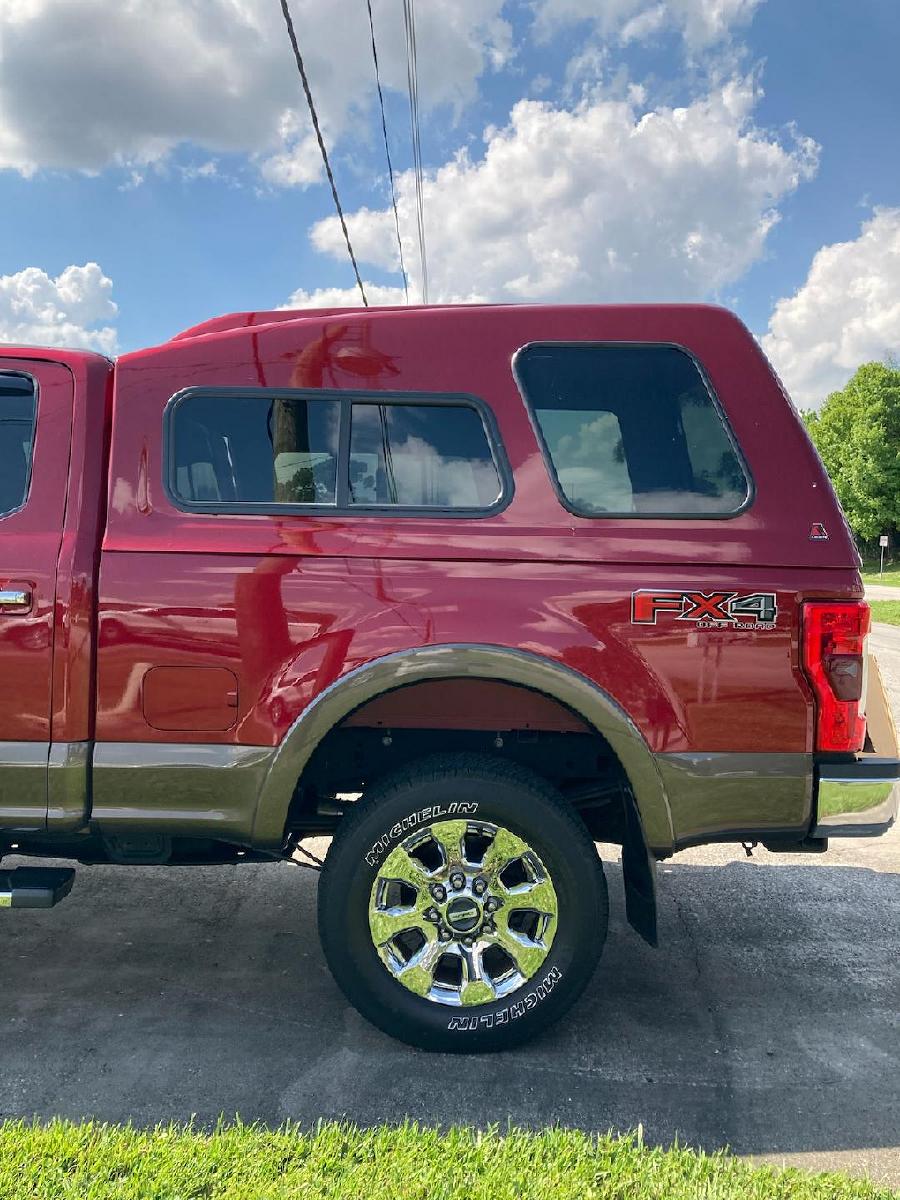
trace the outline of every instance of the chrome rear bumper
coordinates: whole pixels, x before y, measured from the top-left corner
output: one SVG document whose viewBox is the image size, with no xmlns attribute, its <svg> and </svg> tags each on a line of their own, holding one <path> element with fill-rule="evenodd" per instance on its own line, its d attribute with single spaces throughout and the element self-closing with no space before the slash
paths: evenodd
<svg viewBox="0 0 900 1200">
<path fill-rule="evenodd" d="M 900 798 L 900 760 L 864 756 L 851 763 L 822 765 L 818 772 L 816 823 L 812 831 L 812 837 L 871 837 L 887 832 L 896 820 Z"/>
</svg>

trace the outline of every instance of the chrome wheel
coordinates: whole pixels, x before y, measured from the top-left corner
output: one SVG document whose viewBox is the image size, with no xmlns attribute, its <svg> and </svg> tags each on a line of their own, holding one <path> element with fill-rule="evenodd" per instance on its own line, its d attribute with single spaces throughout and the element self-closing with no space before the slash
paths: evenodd
<svg viewBox="0 0 900 1200">
<path fill-rule="evenodd" d="M 477 1006 L 511 995 L 540 970 L 552 946 L 558 922 L 558 900 L 551 877 L 539 855 L 521 838 L 497 824 L 467 820 L 438 821 L 405 839 L 385 860 L 372 885 L 369 906 L 369 928 L 375 949 L 388 972 L 409 991 L 442 1005 Z"/>
</svg>

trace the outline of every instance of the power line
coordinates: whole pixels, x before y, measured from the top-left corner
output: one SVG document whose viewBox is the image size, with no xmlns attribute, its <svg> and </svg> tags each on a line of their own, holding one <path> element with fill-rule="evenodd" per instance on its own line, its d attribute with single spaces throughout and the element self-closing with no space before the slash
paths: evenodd
<svg viewBox="0 0 900 1200">
<path fill-rule="evenodd" d="M 417 228 L 422 276 L 422 293 L 424 302 L 428 304 L 429 294 L 424 212 L 424 196 L 418 99 L 417 50 L 414 0 L 403 0 L 407 55 L 407 76 L 409 99 L 416 201 Z"/>
<path fill-rule="evenodd" d="M 408 279 L 404 263 L 394 176 L 390 152 L 386 121 L 385 108 L 379 68 L 371 0 L 366 0 L 371 37 L 371 41 L 377 90 L 381 114 L 381 119 L 385 151 L 390 182 L 391 197 L 394 215 L 400 266 L 403 280 L 406 303 L 409 303 Z"/>
<path fill-rule="evenodd" d="M 364 306 L 368 307 L 368 302 L 356 259 L 353 251 L 349 233 L 322 135 L 302 56 L 298 43 L 288 5 L 288 0 L 281 0 L 281 6 L 294 55 L 320 150 L 348 251 Z"/>
<path fill-rule="evenodd" d="M 418 99 L 417 51 L 414 0 L 403 0 L 404 21 L 406 38 L 407 62 L 407 72 L 416 198 L 417 227 L 422 275 L 422 291 L 424 303 L 428 304 L 428 278 L 424 210 L 424 194 Z"/>
</svg>

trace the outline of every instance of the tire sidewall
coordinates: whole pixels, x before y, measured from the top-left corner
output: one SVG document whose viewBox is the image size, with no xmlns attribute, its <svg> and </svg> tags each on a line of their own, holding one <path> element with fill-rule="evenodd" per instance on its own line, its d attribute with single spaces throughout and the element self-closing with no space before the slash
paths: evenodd
<svg viewBox="0 0 900 1200">
<path fill-rule="evenodd" d="M 372 1022 L 393 1035 L 427 1048 L 471 1051 L 499 1048 L 523 1041 L 555 1021 L 581 991 L 601 951 L 607 920 L 606 895 L 599 858 L 589 837 L 568 813 L 539 793 L 524 791 L 519 783 L 496 777 L 456 776 L 426 778 L 373 797 L 332 848 L 319 889 L 319 919 L 323 945 L 335 978 L 353 1004 Z M 538 971 L 515 992 L 492 1003 L 468 1008 L 445 1005 L 416 996 L 388 972 L 371 938 L 368 915 L 373 884 L 387 856 L 408 837 L 439 821 L 467 818 L 501 825 L 522 838 L 540 856 L 553 882 L 558 901 L 557 925 L 550 951 Z"/>
</svg>

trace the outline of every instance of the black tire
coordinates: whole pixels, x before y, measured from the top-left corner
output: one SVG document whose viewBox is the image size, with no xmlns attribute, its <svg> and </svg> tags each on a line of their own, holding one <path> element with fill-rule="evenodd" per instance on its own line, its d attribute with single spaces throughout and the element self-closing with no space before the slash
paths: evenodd
<svg viewBox="0 0 900 1200">
<path fill-rule="evenodd" d="M 351 1004 L 373 1024 L 396 1038 L 423 1049 L 447 1052 L 487 1052 L 512 1047 L 536 1035 L 562 1016 L 587 986 L 603 949 L 608 923 L 608 898 L 602 863 L 582 821 L 552 786 L 528 770 L 486 755 L 457 754 L 429 757 L 380 780 L 342 820 L 321 873 L 318 897 L 318 923 L 324 954 L 335 979 Z M 536 972 L 507 996 L 462 1008 L 414 994 L 391 974 L 374 943 L 369 924 L 369 905 L 376 879 L 387 857 L 413 833 L 424 831 L 436 822 L 464 815 L 470 820 L 500 826 L 529 844 L 552 880 L 558 906 L 552 943 Z"/>
</svg>

